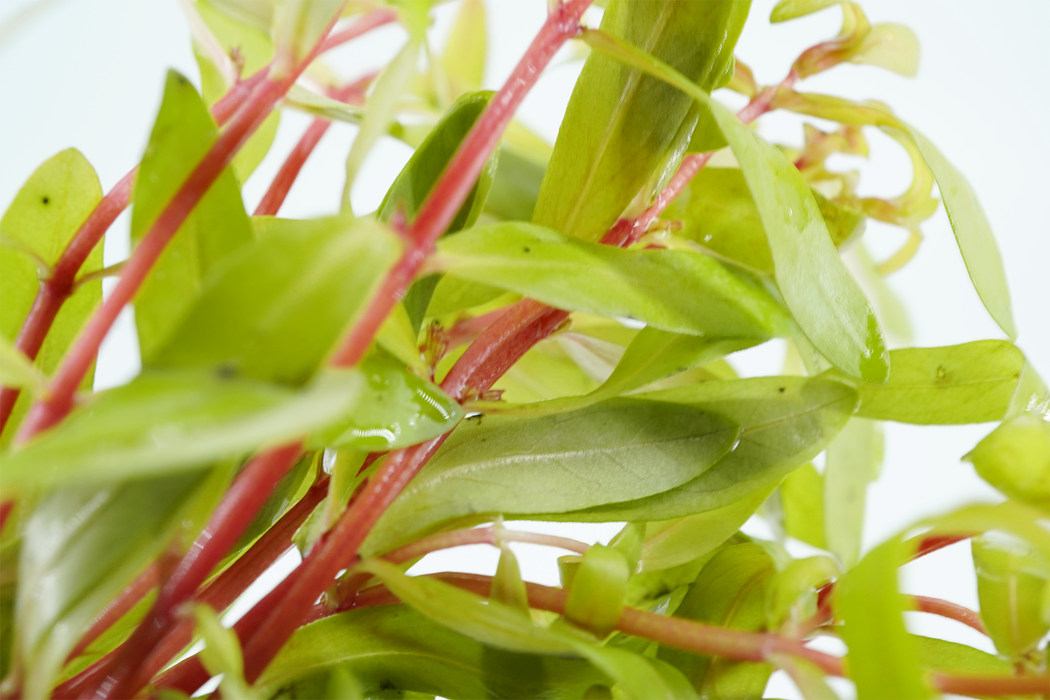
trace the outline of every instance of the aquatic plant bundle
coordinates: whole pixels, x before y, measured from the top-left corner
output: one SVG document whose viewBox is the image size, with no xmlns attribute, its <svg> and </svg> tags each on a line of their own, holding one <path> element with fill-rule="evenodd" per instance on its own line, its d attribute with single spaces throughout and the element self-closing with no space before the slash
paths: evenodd
<svg viewBox="0 0 1050 700">
<path fill-rule="evenodd" d="M 909 348 L 905 308 L 883 281 L 920 248 L 920 225 L 944 204 L 972 285 L 1007 339 L 1016 336 L 1000 253 L 973 189 L 934 144 L 886 105 L 803 91 L 808 77 L 859 62 L 914 76 L 919 43 L 903 25 L 872 24 L 854 1 L 781 0 L 771 16 L 788 33 L 814 11 L 842 12 L 842 33 L 802 52 L 778 85 L 760 86 L 734 48 L 752 8 L 742 0 L 550 0 L 547 20 L 500 91 L 481 91 L 487 49 L 483 0 L 460 1 L 447 43 L 431 45 L 429 0 L 185 0 L 200 76 L 169 73 L 143 160 L 105 195 L 90 163 L 74 148 L 54 155 L 31 174 L 0 221 L 2 475 L 0 479 L 0 664 L 3 698 L 179 698 L 207 689 L 226 698 L 760 698 L 779 668 L 807 699 L 835 698 L 852 682 L 860 698 L 1048 696 L 1046 634 L 1050 626 L 1050 393 L 1012 340 L 992 339 L 945 347 Z M 963 459 L 1006 498 L 925 519 L 866 552 L 860 548 L 866 488 L 879 475 L 884 420 L 923 425 L 998 423 Z M 279 210 L 305 162 L 333 120 L 356 124 L 341 197 L 321 219 L 282 219 Z M 964 539 L 972 549 L 981 611 L 898 591 L 899 566 Z M 553 147 L 514 120 L 516 108 L 564 45 L 586 58 Z M 826 167 L 832 154 L 866 156 L 873 129 L 891 136 L 910 157 L 914 175 L 895 199 L 859 196 L 856 174 Z M 94 361 L 118 314 L 132 303 L 143 371 L 123 386 L 92 392 Z M 324 64 L 326 52 L 386 25 L 401 25 L 404 44 L 382 71 L 344 79 Z M 378 139 L 392 137 L 415 150 L 375 212 L 352 211 L 350 193 Z M 314 116 L 251 216 L 240 189 L 270 149 L 283 110 Z M 499 548 L 492 575 L 405 572 L 426 554 L 472 543 Z M 905 610 L 953 618 L 990 637 L 997 654 L 907 632 Z M 801 148 L 768 143 L 751 126 L 770 111 L 792 112 L 839 125 L 828 132 L 807 123 Z M 607 545 L 514 529 L 511 520 L 625 524 Z M 526 583 L 511 543 L 534 543 L 560 553 L 560 587 Z M 775 340 L 789 348 L 780 376 L 741 377 L 727 356 Z M 302 562 L 237 620 L 221 617 L 270 566 L 294 547 Z M 868 219 L 904 228 L 907 240 L 898 253 L 876 264 L 863 239 Z M 129 206 L 132 252 L 123 264 L 103 267 L 102 242 L 117 216 Z M 766 522 L 769 540 L 740 532 L 755 515 Z M 818 642 L 837 637 L 844 658 Z M 102 278 L 117 278 L 104 300 Z"/>
</svg>

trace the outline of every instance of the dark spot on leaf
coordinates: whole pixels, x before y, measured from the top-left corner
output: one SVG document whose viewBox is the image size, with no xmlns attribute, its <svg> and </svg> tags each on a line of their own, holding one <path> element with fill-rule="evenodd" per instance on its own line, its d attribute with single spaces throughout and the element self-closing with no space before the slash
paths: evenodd
<svg viewBox="0 0 1050 700">
<path fill-rule="evenodd" d="M 235 378 L 237 375 L 237 370 L 232 364 L 222 364 L 216 370 L 216 374 L 220 379 L 227 380 Z"/>
<path fill-rule="evenodd" d="M 379 689 L 385 691 L 396 690 L 397 686 L 389 681 L 385 680 L 380 683 Z"/>
<path fill-rule="evenodd" d="M 45 195 L 46 196 L 43 196 L 41 201 L 44 205 L 48 205 L 50 201 L 49 197 Z"/>
<path fill-rule="evenodd" d="M 527 246 L 523 248 L 523 249 L 525 253 L 530 253 L 531 251 L 531 249 Z"/>
<path fill-rule="evenodd" d="M 180 74 L 178 74 L 176 79 L 179 84 L 184 86 L 188 84 L 188 79 L 184 76 Z"/>
<path fill-rule="evenodd" d="M 784 393 L 786 391 L 786 387 L 782 387 L 784 386 L 778 388 L 780 393 Z"/>
</svg>

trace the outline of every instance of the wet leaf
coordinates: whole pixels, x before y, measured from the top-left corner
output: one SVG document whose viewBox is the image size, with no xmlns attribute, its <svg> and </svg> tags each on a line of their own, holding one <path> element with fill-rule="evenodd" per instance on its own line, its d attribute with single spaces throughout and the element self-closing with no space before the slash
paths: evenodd
<svg viewBox="0 0 1050 700">
<path fill-rule="evenodd" d="M 434 385 L 399 367 L 395 363 L 374 357 L 362 362 L 360 369 L 365 381 L 355 407 L 338 422 L 313 434 L 310 445 L 315 448 L 332 448 L 382 452 L 423 442 L 451 430 L 463 416 L 462 407 Z"/>
<path fill-rule="evenodd" d="M 849 649 L 847 660 L 860 700 L 891 698 L 927 698 L 931 695 L 919 667 L 914 640 L 906 632 L 903 616 L 905 601 L 898 591 L 897 570 L 904 558 L 899 539 L 892 539 L 870 552 L 836 584 L 836 593 L 833 604 L 836 614 L 844 623 L 842 636 Z"/>
<path fill-rule="evenodd" d="M 917 424 L 961 424 L 1001 420 L 1010 406 L 1026 363 L 1023 355 L 1011 342 L 996 340 L 986 340 L 951 346 L 932 348 L 910 348 L 892 351 L 890 355 L 893 368 L 888 381 L 880 386 L 856 384 L 861 401 L 857 416 Z M 831 370 L 826 376 L 846 378 Z"/>
<path fill-rule="evenodd" d="M 633 318 L 664 330 L 695 334 L 762 338 L 789 333 L 790 323 L 778 304 L 765 291 L 743 282 L 710 257 L 689 252 L 664 250 L 625 250 L 573 239 L 535 225 L 505 222 L 471 229 L 441 242 L 438 247 L 438 265 L 451 275 L 517 292 L 566 310 L 586 312 L 604 316 Z"/>
<path fill-rule="evenodd" d="M 588 241 L 599 239 L 661 168 L 674 169 L 676 157 L 686 147 L 699 112 L 690 98 L 669 86 L 596 51 L 589 56 L 573 92 L 538 199 L 533 222 Z M 671 0 L 664 2 L 611 1 L 604 14 L 600 29 L 668 62 L 707 91 L 724 85 L 732 75 L 733 50 L 749 9 L 750 2 Z"/>
<path fill-rule="evenodd" d="M 217 179 L 164 250 L 135 298 L 135 317 L 143 363 L 149 364 L 200 295 L 205 277 L 220 261 L 253 238 L 251 226 L 243 205 L 237 181 L 232 171 L 227 169 Z M 132 245 L 139 244 L 217 139 L 218 130 L 196 90 L 184 76 L 170 70 L 166 80 L 164 96 L 146 151 L 135 177 L 131 226 Z"/>
<path fill-rule="evenodd" d="M 979 476 L 1006 495 L 1046 511 L 1050 511 L 1050 423 L 1030 413 L 1025 413 L 1003 423 L 987 436 L 973 450 L 962 458 L 972 463 Z"/>
<path fill-rule="evenodd" d="M 991 532 L 971 540 L 982 620 L 998 652 L 1009 659 L 1016 660 L 1035 647 L 1050 628 L 1050 610 L 1046 605 L 1050 584 L 1050 562 L 1046 557 L 1018 538 L 998 532 Z"/>
<path fill-rule="evenodd" d="M 629 399 L 615 399 L 575 411 L 547 416 L 518 418 L 492 415 L 464 421 L 381 519 L 365 544 L 365 552 L 386 551 L 450 519 L 481 513 L 557 513 L 637 498 L 667 490 L 694 478 L 725 454 L 737 440 L 737 426 L 720 416 L 688 406 Z"/>
<path fill-rule="evenodd" d="M 1000 254 L 989 222 L 971 186 L 964 177 L 925 136 L 913 128 L 905 127 L 919 149 L 934 175 L 945 207 L 973 285 L 989 313 L 1009 338 L 1016 338 L 1017 332 L 1013 318 L 1010 297 Z"/>
<path fill-rule="evenodd" d="M 400 244 L 393 232 L 374 222 L 332 217 L 305 221 L 272 219 L 259 239 L 240 249 L 209 276 L 197 301 L 150 364 L 160 368 L 208 367 L 269 381 L 300 384 L 309 377 L 361 311 L 400 252 Z"/>
<path fill-rule="evenodd" d="M 361 378 L 357 371 L 327 372 L 302 392 L 244 379 L 228 379 L 198 370 L 168 372 L 148 371 L 126 385 L 97 394 L 91 403 L 75 411 L 59 426 L 40 435 L 23 448 L 4 458 L 4 491 L 47 486 L 114 482 L 127 477 L 153 475 L 202 468 L 219 458 L 232 457 L 295 440 L 342 417 L 359 398 Z"/>
<path fill-rule="evenodd" d="M 776 571 L 772 560 L 759 545 L 743 544 L 722 549 L 705 565 L 673 616 L 720 626 L 757 632 L 766 628 L 765 604 L 768 585 Z M 657 653 L 658 657 L 682 671 L 702 697 L 761 697 L 773 668 L 767 664 L 734 661 L 721 657 L 712 657 L 662 646 Z"/>
<path fill-rule="evenodd" d="M 57 263 L 66 246 L 103 196 L 96 172 L 78 150 L 67 149 L 50 158 L 33 173 L 16 195 L 0 221 L 0 312 L 0 336 L 13 344 L 38 292 L 40 276 Z M 89 315 L 101 300 L 101 279 L 80 283 L 58 313 L 37 357 L 36 365 L 46 376 L 54 371 Z M 3 445 L 9 442 L 33 399 L 28 393 L 22 393 L 3 432 Z M 81 269 L 81 274 L 89 274 L 102 268 L 102 241 L 90 253 Z M 93 365 L 80 387 L 90 388 L 94 376 Z"/>
</svg>

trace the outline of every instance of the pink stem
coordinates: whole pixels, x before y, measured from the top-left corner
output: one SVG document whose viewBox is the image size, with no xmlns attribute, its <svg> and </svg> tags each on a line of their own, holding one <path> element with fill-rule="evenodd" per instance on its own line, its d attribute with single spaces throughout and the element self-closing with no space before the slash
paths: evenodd
<svg viewBox="0 0 1050 700">
<path fill-rule="evenodd" d="M 909 596 L 917 611 L 936 615 L 957 621 L 972 628 L 983 635 L 988 635 L 979 614 L 963 606 L 945 600 L 921 596 Z"/>
<path fill-rule="evenodd" d="M 397 565 L 443 549 L 476 544 L 498 545 L 500 541 L 538 544 L 552 547 L 556 547 L 581 554 L 585 553 L 589 546 L 579 541 L 552 535 L 502 529 L 491 526 L 480 528 L 461 529 L 434 535 L 417 541 L 386 554 L 382 558 Z"/>
</svg>

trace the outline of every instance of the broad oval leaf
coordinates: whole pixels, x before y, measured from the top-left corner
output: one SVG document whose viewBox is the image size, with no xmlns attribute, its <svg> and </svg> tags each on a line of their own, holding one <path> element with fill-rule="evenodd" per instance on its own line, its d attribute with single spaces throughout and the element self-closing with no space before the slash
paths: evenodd
<svg viewBox="0 0 1050 700">
<path fill-rule="evenodd" d="M 126 385 L 100 393 L 57 427 L 46 432 L 4 459 L 4 490 L 17 490 L 31 487 L 111 482 L 132 476 L 152 475 L 201 468 L 217 459 L 239 455 L 297 439 L 342 417 L 358 398 L 362 380 L 358 372 L 326 372 L 300 393 L 284 387 L 245 379 L 233 379 L 202 370 L 147 371 Z"/>
<path fill-rule="evenodd" d="M 200 293 L 204 278 L 215 265 L 233 251 L 253 238 L 251 225 L 243 205 L 237 180 L 228 167 L 210 188 L 165 248 L 135 298 L 135 319 L 143 362 L 149 364 Z M 135 177 L 131 223 L 131 238 L 134 246 L 140 242 L 217 139 L 218 130 L 196 90 L 188 79 L 174 71 L 169 71 L 162 103 L 143 158 Z"/>
<path fill-rule="evenodd" d="M 126 482 L 100 489 L 90 487 L 66 488 L 52 492 L 38 503 L 25 526 L 19 566 L 17 637 L 25 676 L 24 697 L 47 697 L 55 678 L 73 647 L 105 605 L 180 533 L 188 544 L 223 494 L 232 474 L 232 464 L 214 469 L 209 473 L 177 474 Z"/>
<path fill-rule="evenodd" d="M 971 539 L 971 547 L 977 579 L 977 586 L 982 620 L 999 653 L 1015 662 L 1035 647 L 1050 629 L 1050 613 L 1046 602 L 1050 593 L 1050 562 L 1045 556 L 1020 539 L 994 531 Z"/>
<path fill-rule="evenodd" d="M 423 442 L 451 430 L 463 416 L 462 408 L 435 385 L 422 379 L 391 362 L 372 357 L 359 366 L 364 379 L 360 397 L 353 408 L 340 421 L 314 434 L 310 442 L 311 448 L 348 448 L 370 452 L 382 452 Z"/>
<path fill-rule="evenodd" d="M 374 693 L 393 685 L 396 690 L 431 694 L 449 698 L 514 697 L 544 696 L 554 698 L 580 697 L 591 685 L 608 683 L 607 677 L 582 659 L 568 659 L 544 655 L 522 654 L 495 649 L 433 622 L 409 606 L 399 605 L 355 610 L 325 618 L 297 630 L 254 686 L 262 697 L 272 697 L 282 690 L 300 698 L 318 698 L 319 683 L 328 681 L 319 672 L 338 666 L 345 668 L 361 683 L 363 692 Z"/>
<path fill-rule="evenodd" d="M 442 241 L 438 247 L 438 266 L 452 275 L 524 294 L 561 309 L 635 319 L 665 330 L 695 334 L 764 338 L 791 333 L 791 321 L 768 293 L 739 279 L 711 257 L 684 251 L 658 250 L 625 250 L 574 239 L 542 227 L 515 221 L 474 228 Z"/>
<path fill-rule="evenodd" d="M 1050 422 L 1029 413 L 1024 413 L 1005 422 L 983 439 L 963 459 L 972 463 L 978 475 L 1007 496 L 1027 503 L 1046 512 L 1050 510 Z"/>
<path fill-rule="evenodd" d="M 742 544 L 722 549 L 706 564 L 673 616 L 724 627 L 754 631 L 765 629 L 767 588 L 776 572 L 772 559 L 761 546 L 753 544 Z M 702 697 L 760 697 L 773 670 L 769 664 L 742 662 L 664 647 L 657 652 L 659 658 L 681 670 Z"/>
<path fill-rule="evenodd" d="M 590 55 L 574 88 L 540 192 L 532 221 L 575 237 L 597 241 L 666 163 L 685 149 L 699 113 L 690 98 L 664 83 L 596 52 Z M 749 0 L 635 2 L 628 0 L 613 0 L 607 7 L 601 23 L 602 30 L 667 61 L 707 91 L 727 83 L 732 74 L 733 50 L 750 8 Z"/>
<path fill-rule="evenodd" d="M 309 377 L 363 308 L 399 254 L 402 246 L 394 234 L 377 222 L 337 217 L 303 221 L 268 219 L 258 239 L 230 256 L 210 274 L 198 299 L 151 364 L 156 368 L 208 367 L 269 381 L 301 383 Z"/>
<path fill-rule="evenodd" d="M 890 353 L 892 368 L 888 381 L 880 386 L 857 383 L 857 389 L 861 400 L 857 416 L 917 424 L 959 424 L 985 422 L 1003 419 L 1011 404 L 1026 364 L 1024 356 L 1010 341 L 985 340 L 951 346 L 894 350 Z M 841 374 L 832 370 L 824 375 L 845 380 Z"/>
<path fill-rule="evenodd" d="M 382 517 L 363 548 L 366 553 L 386 551 L 454 518 L 485 513 L 557 513 L 643 497 L 670 489 L 698 476 L 734 446 L 738 431 L 735 424 L 721 416 L 692 407 L 630 399 L 614 399 L 575 411 L 538 417 L 478 416 L 463 422 L 444 445 Z"/>
<path fill-rule="evenodd" d="M 643 521 L 666 520 L 727 507 L 773 486 L 792 470 L 816 456 L 844 426 L 857 405 L 857 393 L 844 384 L 818 378 L 769 377 L 707 383 L 638 395 L 638 397 L 682 403 L 727 416 L 741 425 L 738 445 L 718 463 L 697 478 L 674 489 L 632 502 L 616 503 L 553 517 L 545 514 L 542 519 L 558 519 L 578 522 Z"/>
<path fill-rule="evenodd" d="M 31 308 L 40 286 L 40 277 L 58 262 L 63 251 L 81 225 L 102 198 L 101 186 L 93 168 L 78 150 L 67 149 L 54 156 L 40 166 L 21 188 L 0 221 L 0 336 L 13 343 Z M 102 298 L 101 279 L 79 283 L 72 295 L 61 307 L 37 356 L 36 364 L 45 375 L 54 371 L 89 315 Z M 4 431 L 3 444 L 10 440 L 33 399 L 24 392 L 19 398 Z M 81 269 L 81 275 L 96 272 L 103 264 L 101 240 L 90 253 Z M 82 388 L 90 388 L 94 373 L 92 368 L 85 377 Z"/>
<path fill-rule="evenodd" d="M 992 318 L 1011 339 L 1017 335 L 1008 288 L 1000 254 L 989 222 L 970 184 L 929 140 L 914 128 L 905 126 L 934 175 L 960 250 L 974 287 Z"/>
</svg>

